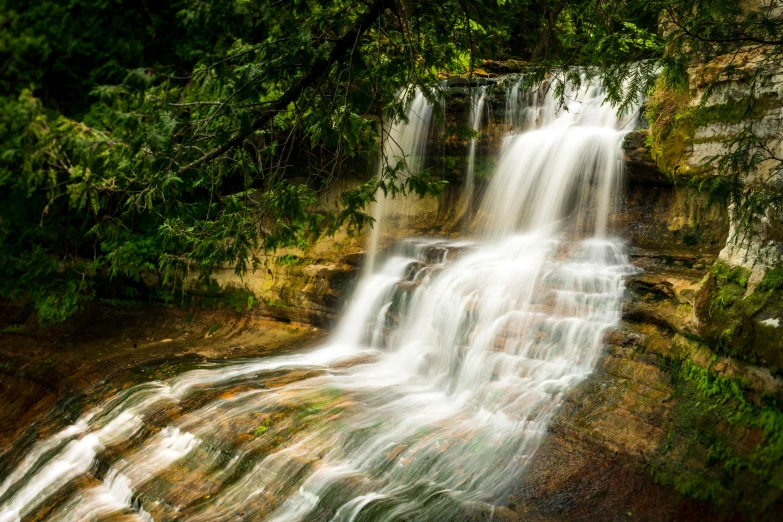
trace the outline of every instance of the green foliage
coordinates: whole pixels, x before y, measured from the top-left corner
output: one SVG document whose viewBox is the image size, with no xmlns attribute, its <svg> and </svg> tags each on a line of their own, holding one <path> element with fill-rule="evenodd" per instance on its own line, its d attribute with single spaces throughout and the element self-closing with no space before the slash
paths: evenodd
<svg viewBox="0 0 783 522">
<path fill-rule="evenodd" d="M 246 309 L 250 311 L 255 301 L 255 297 L 253 293 L 245 289 L 241 289 L 230 287 L 220 293 L 223 304 L 238 313 L 242 312 Z"/>
<path fill-rule="evenodd" d="M 216 323 L 212 324 L 208 330 L 208 334 L 212 334 L 214 333 L 222 327 L 222 324 L 218 322 L 219 323 Z"/>
<path fill-rule="evenodd" d="M 749 269 L 739 266 L 730 266 L 722 261 L 717 261 L 710 270 L 711 275 L 720 286 L 726 285 L 734 282 L 744 289 L 747 285 L 751 272 Z"/>
<path fill-rule="evenodd" d="M 25 329 L 25 325 L 23 324 L 13 324 L 15 325 L 10 325 L 2 329 L 0 329 L 0 333 L 19 333 L 24 331 Z"/>
<path fill-rule="evenodd" d="M 115 289 L 132 286 L 171 301 L 195 270 L 206 287 L 214 267 L 230 265 L 240 274 L 256 265 L 256 252 L 290 246 L 305 247 L 320 236 L 346 227 L 353 232 L 372 223 L 365 209 L 379 189 L 394 195 L 439 193 L 444 183 L 425 171 L 395 182 L 405 168 L 405 159 L 385 170 L 384 174 L 340 195 L 341 208 L 323 209 L 318 200 L 340 177 L 362 175 L 378 154 L 378 122 L 402 119 L 407 98 L 397 94 L 418 84 L 434 101 L 439 95 L 438 73 L 444 71 L 469 74 L 477 57 L 497 51 L 509 42 L 512 20 L 528 2 L 509 1 L 489 12 L 477 1 L 375 3 L 314 0 L 245 2 L 180 0 L 138 8 L 100 0 L 75 3 L 50 2 L 32 5 L 14 0 L 0 6 L 3 29 L 0 39 L 0 267 L 0 296 L 31 301 L 43 323 L 62 321 L 97 294 L 114 303 Z"/>
<path fill-rule="evenodd" d="M 440 99 L 442 74 L 472 75 L 483 59 L 532 60 L 530 82 L 548 79 L 565 102 L 564 84 L 603 79 L 608 101 L 625 113 L 649 92 L 663 64 L 668 90 L 679 94 L 687 64 L 736 50 L 743 42 L 770 43 L 766 64 L 779 58 L 780 23 L 764 13 L 743 11 L 737 1 L 721 0 L 567 0 L 509 0 L 486 3 L 479 0 L 361 2 L 314 0 L 239 2 L 231 0 L 188 0 L 136 5 L 103 1 L 31 3 L 11 0 L 0 6 L 0 271 L 0 297 L 29 300 L 43 322 L 62 321 L 94 297 L 117 299 L 118 288 L 134 287 L 142 294 L 171 301 L 184 290 L 194 270 L 205 287 L 215 267 L 233 266 L 240 275 L 257 264 L 256 253 L 284 247 L 306 247 L 322 235 L 344 228 L 354 232 L 373 223 L 365 209 L 379 191 L 396 195 L 440 194 L 445 182 L 426 169 L 408 176 L 410 157 L 388 161 L 381 175 L 340 193 L 340 207 L 323 208 L 319 199 L 343 177 L 363 178 L 378 154 L 379 124 L 403 120 L 405 106 L 418 86 L 433 103 Z M 716 165 L 723 174 L 715 183 L 715 191 L 730 194 L 741 216 L 753 217 L 783 203 L 770 184 L 749 192 L 738 181 L 740 174 L 770 158 L 764 144 L 750 129 L 733 139 Z M 653 151 L 672 176 L 682 165 L 682 148 L 688 145 L 693 116 L 675 100 L 653 98 L 651 113 L 659 120 L 652 137 Z M 725 108 L 729 113 L 704 116 L 736 119 L 746 115 L 738 108 Z M 435 103 L 435 117 L 444 120 L 440 103 Z M 666 31 L 658 31 L 661 12 Z M 464 128 L 448 132 L 465 137 Z"/>
<path fill-rule="evenodd" d="M 766 292 L 774 291 L 783 289 L 783 266 L 778 266 L 767 271 L 758 288 L 759 291 Z"/>
<path fill-rule="evenodd" d="M 301 258 L 293 254 L 287 254 L 277 258 L 275 262 L 281 266 L 288 266 L 300 264 L 303 260 Z"/>
</svg>

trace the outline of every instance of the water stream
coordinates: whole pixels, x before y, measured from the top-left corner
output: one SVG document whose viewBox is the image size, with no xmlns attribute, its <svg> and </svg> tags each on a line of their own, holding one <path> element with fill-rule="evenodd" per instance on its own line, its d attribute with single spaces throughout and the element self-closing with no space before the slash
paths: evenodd
<svg viewBox="0 0 783 522">
<path fill-rule="evenodd" d="M 0 521 L 157 520 L 223 521 L 228 520 L 450 521 L 471 519 L 469 514 L 503 504 L 545 436 L 564 392 L 590 374 L 600 354 L 605 333 L 619 322 L 625 275 L 631 271 L 621 245 L 608 236 L 607 218 L 616 200 L 622 174 L 622 122 L 603 101 L 600 85 L 580 93 L 570 92 L 567 112 L 550 95 L 522 95 L 535 119 L 509 133 L 474 224 L 475 233 L 460 241 L 411 237 L 365 273 L 331 340 L 315 350 L 222 364 L 206 364 L 165 381 L 154 381 L 127 388 L 82 416 L 76 423 L 36 443 L 0 483 Z M 408 152 L 421 145 L 422 131 L 406 127 L 390 132 Z M 418 97 L 410 108 L 412 118 L 427 109 Z"/>
<path fill-rule="evenodd" d="M 413 98 L 406 109 L 405 120 L 397 122 L 384 122 L 382 136 L 383 144 L 380 150 L 376 177 L 380 180 L 389 178 L 387 169 L 397 170 L 394 182 L 400 186 L 409 175 L 419 173 L 425 164 L 427 152 L 427 140 L 433 113 L 432 106 L 418 87 L 413 94 Z M 366 258 L 364 264 L 364 274 L 374 273 L 376 266 L 376 257 L 380 247 L 380 239 L 387 231 L 387 216 L 393 209 L 397 215 L 403 215 L 407 212 L 405 198 L 395 198 L 378 188 L 371 211 L 375 223 L 370 231 Z M 401 95 L 407 95 L 404 91 Z"/>
<path fill-rule="evenodd" d="M 471 129 L 475 134 L 470 140 L 469 145 L 467 166 L 464 183 L 463 206 L 468 210 L 472 199 L 475 180 L 475 172 L 476 150 L 484 114 L 484 110 L 487 91 L 486 86 L 480 86 L 472 91 L 471 100 L 471 107 L 469 115 Z"/>
</svg>

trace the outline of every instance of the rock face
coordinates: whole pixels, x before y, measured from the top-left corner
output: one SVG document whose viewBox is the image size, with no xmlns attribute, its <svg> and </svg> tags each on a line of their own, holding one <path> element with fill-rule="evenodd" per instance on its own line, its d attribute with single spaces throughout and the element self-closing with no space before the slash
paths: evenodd
<svg viewBox="0 0 783 522">
<path fill-rule="evenodd" d="M 211 276 L 222 289 L 236 289 L 253 294 L 255 301 L 253 308 L 254 313 L 284 321 L 330 326 L 344 307 L 345 298 L 350 295 L 362 265 L 367 240 L 366 235 L 353 235 L 343 231 L 332 237 L 323 238 L 306 249 L 281 249 L 271 255 L 259 254 L 259 266 L 239 278 L 230 266 L 216 271 Z M 446 185 L 443 196 L 387 202 L 388 212 L 384 219 L 386 232 L 378 246 L 382 250 L 402 238 L 416 235 L 451 234 L 457 229 L 461 215 L 458 211 L 462 187 L 457 184 Z"/>
<path fill-rule="evenodd" d="M 783 151 L 783 66 L 764 60 L 765 47 L 754 46 L 740 49 L 734 54 L 719 57 L 709 63 L 689 69 L 689 109 L 694 116 L 682 160 L 683 167 L 690 172 L 713 178 L 721 173 L 706 166 L 709 159 L 726 151 L 725 142 L 749 130 L 765 142 L 770 154 L 780 158 Z M 783 238 L 780 226 L 781 216 L 778 210 L 759 217 L 753 224 L 745 225 L 732 218 L 730 239 L 720 254 L 720 259 L 732 266 L 742 266 L 756 270 L 756 277 L 760 279 L 764 271 L 783 262 Z M 757 190 L 766 187 L 780 187 L 782 173 L 774 173 L 776 161 L 767 159 L 760 162 L 740 180 L 743 186 Z"/>
</svg>

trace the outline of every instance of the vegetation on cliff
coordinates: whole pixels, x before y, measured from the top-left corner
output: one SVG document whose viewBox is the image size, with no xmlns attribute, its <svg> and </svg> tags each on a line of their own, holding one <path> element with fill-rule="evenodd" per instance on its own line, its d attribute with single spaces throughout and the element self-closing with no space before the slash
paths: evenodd
<svg viewBox="0 0 783 522">
<path fill-rule="evenodd" d="M 673 395 L 668 399 L 675 403 L 666 424 L 667 441 L 651 460 L 650 467 L 654 478 L 662 483 L 672 485 L 683 495 L 715 504 L 724 511 L 739 511 L 747 514 L 762 512 L 779 498 L 783 485 L 781 478 L 783 455 L 783 415 L 779 398 L 755 392 L 741 379 L 723 377 L 690 361 L 669 359 L 667 369 L 672 377 Z"/>
</svg>

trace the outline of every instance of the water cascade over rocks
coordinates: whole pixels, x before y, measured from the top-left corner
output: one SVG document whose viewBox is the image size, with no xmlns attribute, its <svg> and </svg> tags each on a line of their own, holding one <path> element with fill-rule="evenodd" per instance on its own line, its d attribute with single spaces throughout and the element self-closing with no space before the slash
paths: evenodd
<svg viewBox="0 0 783 522">
<path fill-rule="evenodd" d="M 517 87 L 507 109 L 509 131 L 470 235 L 461 241 L 412 238 L 366 272 L 330 341 L 315 350 L 223 364 L 208 363 L 165 380 L 134 385 L 92 409 L 68 427 L 37 442 L 0 482 L 0 522 L 36 519 L 75 521 L 107 519 L 217 521 L 238 520 L 462 521 L 505 502 L 544 437 L 564 392 L 592 372 L 606 331 L 618 323 L 625 276 L 631 270 L 619 244 L 607 236 L 607 217 L 617 196 L 622 170 L 621 143 L 625 125 L 603 101 L 600 85 L 567 94 L 567 108 L 559 108 L 552 95 L 527 93 Z M 407 124 L 392 130 L 403 153 L 421 155 L 422 132 Z M 417 95 L 408 114 L 425 120 L 426 103 Z"/>
</svg>

